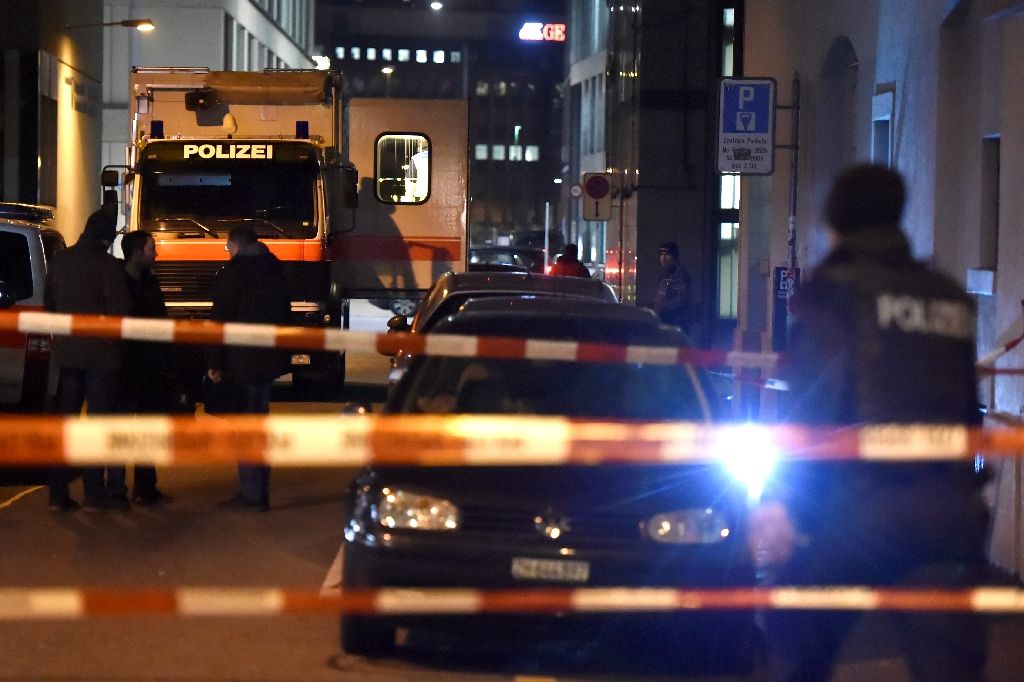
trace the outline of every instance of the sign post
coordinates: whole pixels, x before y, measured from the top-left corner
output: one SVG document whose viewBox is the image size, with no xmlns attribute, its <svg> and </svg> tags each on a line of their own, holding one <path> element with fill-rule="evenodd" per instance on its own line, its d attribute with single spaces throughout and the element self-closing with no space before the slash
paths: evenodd
<svg viewBox="0 0 1024 682">
<path fill-rule="evenodd" d="M 719 173 L 747 175 L 771 175 L 774 171 L 775 96 L 777 83 L 771 78 L 756 78 L 740 79 L 724 78 L 720 81 L 719 104 L 717 169 Z"/>
<path fill-rule="evenodd" d="M 611 219 L 611 179 L 609 173 L 583 173 L 582 219 L 592 221 L 607 221 Z"/>
</svg>

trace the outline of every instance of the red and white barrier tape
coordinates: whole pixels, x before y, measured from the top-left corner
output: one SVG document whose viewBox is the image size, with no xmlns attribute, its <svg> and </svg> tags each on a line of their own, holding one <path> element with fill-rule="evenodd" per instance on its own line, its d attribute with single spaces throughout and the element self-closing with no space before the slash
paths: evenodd
<svg viewBox="0 0 1024 682">
<path fill-rule="evenodd" d="M 453 588 L 413 588 L 341 591 L 330 595 L 307 590 L 269 588 L 182 587 L 165 589 L 45 588 L 0 588 L 0 621 L 72 619 L 114 615 L 175 615 L 185 617 L 224 617 L 346 613 L 385 615 L 460 615 L 506 613 L 561 613 L 666 612 L 701 610 L 744 610 L 755 609 L 888 611 L 942 611 L 996 613 L 1024 613 L 1024 590 L 1004 587 L 979 587 L 953 590 L 933 589 L 878 589 L 851 585 L 847 587 L 796 587 L 717 589 L 629 588 L 547 588 L 492 590 Z"/>
<path fill-rule="evenodd" d="M 188 417 L 106 415 L 89 418 L 0 416 L 0 464 L 51 464 L 96 465 L 116 463 L 147 463 L 159 465 L 199 465 L 220 462 L 263 463 L 279 467 L 389 465 L 393 464 L 483 466 L 590 465 L 621 463 L 669 463 L 773 457 L 909 461 L 972 459 L 978 452 L 988 455 L 1018 455 L 1024 451 L 1024 428 L 980 429 L 960 425 L 892 424 L 834 428 L 662 422 L 606 421 L 511 415 L 336 415 Z"/>
<path fill-rule="evenodd" d="M 652 346 L 600 344 L 502 337 L 486 337 L 446 334 L 377 333 L 325 328 L 186 320 L 140 318 L 37 312 L 0 311 L 0 331 L 211 345 L 252 346 L 331 351 L 376 352 L 392 355 L 400 351 L 418 355 L 602 362 L 638 362 L 663 365 L 689 364 L 771 369 L 779 363 L 780 356 L 773 354 Z"/>
</svg>

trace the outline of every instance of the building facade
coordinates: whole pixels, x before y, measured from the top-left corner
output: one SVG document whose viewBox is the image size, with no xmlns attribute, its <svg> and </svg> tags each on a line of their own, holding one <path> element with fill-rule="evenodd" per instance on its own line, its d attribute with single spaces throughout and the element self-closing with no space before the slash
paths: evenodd
<svg viewBox="0 0 1024 682">
<path fill-rule="evenodd" d="M 0 25 L 2 97 L 0 104 L 0 196 L 2 200 L 55 206 L 55 226 L 70 240 L 80 232 L 89 213 L 99 206 L 98 175 L 100 164 L 100 141 L 102 62 L 102 30 L 94 25 L 102 21 L 102 1 L 58 0 L 43 3 L 32 0 L 9 0 L 3 4 L 3 21 Z"/>
<path fill-rule="evenodd" d="M 624 302 L 651 305 L 661 269 L 657 249 L 665 240 L 678 242 L 682 262 L 692 275 L 697 303 L 692 337 L 703 346 L 731 346 L 737 315 L 739 210 L 738 180 L 715 174 L 713 162 L 717 83 L 722 75 L 730 75 L 738 43 L 737 2 L 726 0 L 639 0 L 621 5 L 599 0 L 570 0 L 570 63 L 565 182 L 578 182 L 583 172 L 605 170 L 612 175 L 612 218 L 607 223 L 582 221 L 579 199 L 563 195 L 571 237 L 585 244 L 603 244 L 606 281 L 617 288 Z"/>
</svg>

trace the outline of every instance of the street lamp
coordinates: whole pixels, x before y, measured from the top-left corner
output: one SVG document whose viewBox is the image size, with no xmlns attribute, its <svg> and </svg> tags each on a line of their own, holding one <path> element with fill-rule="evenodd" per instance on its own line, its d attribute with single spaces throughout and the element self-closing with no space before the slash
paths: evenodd
<svg viewBox="0 0 1024 682">
<path fill-rule="evenodd" d="M 146 18 L 142 19 L 130 19 L 111 22 L 93 23 L 73 25 L 66 25 L 64 30 L 92 27 L 121 26 L 121 27 L 134 28 L 141 32 L 149 32 L 155 30 L 155 25 L 151 19 Z"/>
</svg>

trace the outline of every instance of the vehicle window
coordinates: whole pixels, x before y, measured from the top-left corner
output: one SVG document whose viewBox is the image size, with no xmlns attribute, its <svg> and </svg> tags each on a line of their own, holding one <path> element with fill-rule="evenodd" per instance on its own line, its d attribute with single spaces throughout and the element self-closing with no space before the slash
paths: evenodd
<svg viewBox="0 0 1024 682">
<path fill-rule="evenodd" d="M 33 284 L 29 245 L 27 237 L 22 234 L 10 232 L 0 232 L 0 281 L 4 281 L 15 289 L 17 301 L 33 296 Z"/>
<path fill-rule="evenodd" d="M 413 133 L 388 133 L 380 136 L 377 141 L 375 155 L 376 195 L 379 201 L 390 204 L 416 204 L 425 202 L 430 194 L 430 142 L 424 135 Z"/>
<path fill-rule="evenodd" d="M 251 227 L 262 238 L 311 238 L 317 231 L 314 202 L 318 171 L 315 147 L 304 143 L 286 143 L 272 145 L 228 144 L 194 144 L 167 142 L 149 146 L 140 163 L 141 193 L 141 225 L 144 230 L 172 232 L 198 236 L 209 235 L 208 229 L 220 235 L 239 225 Z M 258 156 L 253 156 L 254 148 L 261 150 Z"/>
<path fill-rule="evenodd" d="M 54 230 L 40 230 L 45 258 L 48 264 L 56 252 L 64 250 L 67 246 L 62 235 Z"/>
<path fill-rule="evenodd" d="M 488 360 L 476 358 L 422 357 L 415 370 L 411 370 L 406 390 L 397 397 L 397 406 L 400 412 L 427 413 L 477 413 L 563 415 L 578 417 L 640 419 L 703 420 L 711 415 L 705 414 L 686 368 L 677 366 L 520 360 Z"/>
<path fill-rule="evenodd" d="M 439 321 L 455 313 L 469 297 L 468 293 L 467 295 L 454 295 L 447 298 L 438 306 L 430 317 L 424 321 L 422 331 L 427 331 L 435 325 Z"/>
</svg>

